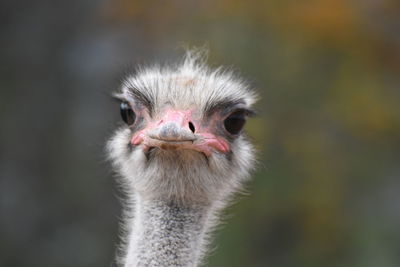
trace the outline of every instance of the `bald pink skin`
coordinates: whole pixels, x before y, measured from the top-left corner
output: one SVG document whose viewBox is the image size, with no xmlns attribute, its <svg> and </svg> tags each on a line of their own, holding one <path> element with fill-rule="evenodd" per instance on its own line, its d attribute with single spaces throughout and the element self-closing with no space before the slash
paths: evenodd
<svg viewBox="0 0 400 267">
<path fill-rule="evenodd" d="M 210 129 L 216 124 L 210 122 L 207 126 L 202 126 L 198 119 L 195 118 L 193 110 L 181 110 L 167 109 L 161 119 L 153 120 L 146 116 L 147 126 L 133 135 L 130 142 L 134 146 L 142 146 L 144 153 L 153 147 L 157 147 L 161 149 L 187 149 L 197 151 L 202 153 L 209 157 L 215 152 L 225 154 L 231 151 L 228 143 L 223 137 L 215 135 Z M 195 129 L 194 134 L 189 126 L 191 122 Z"/>
</svg>

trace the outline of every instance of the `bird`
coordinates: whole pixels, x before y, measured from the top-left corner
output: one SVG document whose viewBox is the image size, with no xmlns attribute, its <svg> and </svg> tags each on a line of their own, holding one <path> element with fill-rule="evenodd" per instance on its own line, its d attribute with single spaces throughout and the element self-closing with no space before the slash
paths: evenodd
<svg viewBox="0 0 400 267">
<path fill-rule="evenodd" d="M 231 203 L 237 192 L 241 192 L 244 184 L 249 180 L 255 165 L 255 149 L 244 133 L 243 128 L 248 117 L 254 115 L 253 105 L 257 99 L 256 91 L 235 71 L 222 67 L 212 68 L 207 63 L 207 52 L 199 50 L 188 50 L 175 64 L 155 65 L 140 67 L 132 74 L 128 74 L 112 97 L 118 100 L 122 122 L 107 143 L 107 153 L 126 197 L 122 227 L 121 244 L 117 250 L 116 265 L 126 267 L 195 267 L 204 264 L 211 238 L 211 234 L 220 220 L 222 210 Z"/>
</svg>

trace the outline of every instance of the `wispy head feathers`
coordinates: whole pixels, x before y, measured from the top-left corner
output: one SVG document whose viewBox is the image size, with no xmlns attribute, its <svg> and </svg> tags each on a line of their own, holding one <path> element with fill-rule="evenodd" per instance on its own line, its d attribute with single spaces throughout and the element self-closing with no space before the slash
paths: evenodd
<svg viewBox="0 0 400 267">
<path fill-rule="evenodd" d="M 179 64 L 173 66 L 163 67 L 155 66 L 139 69 L 134 76 L 129 76 L 124 80 L 120 93 L 128 97 L 132 96 L 140 100 L 156 112 L 167 103 L 177 108 L 186 109 L 195 107 L 205 113 L 217 104 L 226 103 L 241 103 L 245 107 L 250 107 L 254 102 L 256 97 L 254 93 L 245 82 L 232 71 L 223 68 L 211 69 L 206 64 L 207 52 L 204 50 L 189 50 Z"/>
</svg>

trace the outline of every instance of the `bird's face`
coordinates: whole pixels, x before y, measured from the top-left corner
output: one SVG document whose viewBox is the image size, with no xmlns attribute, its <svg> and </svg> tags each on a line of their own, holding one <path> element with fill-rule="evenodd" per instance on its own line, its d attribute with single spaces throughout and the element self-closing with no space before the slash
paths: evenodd
<svg viewBox="0 0 400 267">
<path fill-rule="evenodd" d="M 160 109 L 162 111 L 156 116 L 152 116 L 148 109 L 140 107 L 135 100 L 127 102 L 126 100 L 121 103 L 120 110 L 122 118 L 128 125 L 133 130 L 129 145 L 142 150 L 144 154 L 149 155 L 152 150 L 191 150 L 202 154 L 207 158 L 213 155 L 213 153 L 227 154 L 231 153 L 231 142 L 238 137 L 246 121 L 246 117 L 251 111 L 239 104 L 232 104 L 228 109 L 220 110 L 215 110 L 210 114 L 205 115 L 195 106 L 188 109 L 182 109 L 172 106 L 167 103 Z"/>
<path fill-rule="evenodd" d="M 252 148 L 242 135 L 242 130 L 248 115 L 252 115 L 250 93 L 240 87 L 234 89 L 235 84 L 231 82 L 231 87 L 221 87 L 219 83 L 204 77 L 186 76 L 176 72 L 162 75 L 143 75 L 126 80 L 120 92 L 115 95 L 120 101 L 120 113 L 125 124 L 111 140 L 108 147 L 112 158 L 118 170 L 127 181 L 133 185 L 134 190 L 146 197 L 185 201 L 209 201 L 230 192 L 246 177 L 252 158 Z"/>
</svg>

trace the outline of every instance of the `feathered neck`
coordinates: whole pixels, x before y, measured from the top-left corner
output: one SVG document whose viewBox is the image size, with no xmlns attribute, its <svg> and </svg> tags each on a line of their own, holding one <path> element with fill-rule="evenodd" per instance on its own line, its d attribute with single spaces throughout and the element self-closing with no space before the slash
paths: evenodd
<svg viewBox="0 0 400 267">
<path fill-rule="evenodd" d="M 127 242 L 125 259 L 123 261 L 124 267 L 142 267 L 146 266 L 159 267 L 193 267 L 197 266 L 201 260 L 206 242 L 206 233 L 209 228 L 209 218 L 212 214 L 212 209 L 211 205 L 204 204 L 188 205 L 161 200 L 145 200 L 136 194 L 134 202 L 134 218 L 129 222 L 127 226 L 130 233 Z"/>
</svg>

